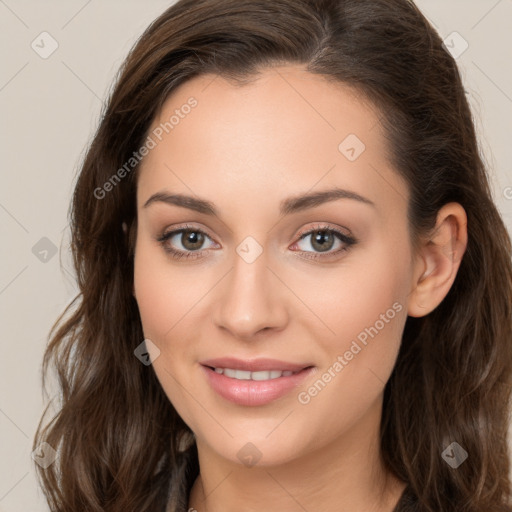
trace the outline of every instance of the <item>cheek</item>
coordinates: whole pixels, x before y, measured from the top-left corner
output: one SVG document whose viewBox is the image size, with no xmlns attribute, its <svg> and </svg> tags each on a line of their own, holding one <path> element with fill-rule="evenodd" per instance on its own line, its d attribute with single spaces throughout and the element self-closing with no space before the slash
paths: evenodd
<svg viewBox="0 0 512 512">
<path fill-rule="evenodd" d="M 145 336 L 156 341 L 161 349 L 165 346 L 165 340 L 171 337 L 180 324 L 187 321 L 187 314 L 205 292 L 202 288 L 206 288 L 207 284 L 202 284 L 194 280 L 193 270 L 183 270 L 179 268 L 173 268 L 163 249 L 150 247 L 149 243 L 141 242 L 136 251 L 134 263 L 134 288 Z"/>
<path fill-rule="evenodd" d="M 134 289 L 144 331 L 145 337 L 155 341 L 162 340 L 162 334 L 171 327 L 170 322 L 169 313 L 175 310 L 174 295 L 167 281 L 165 273 L 158 262 L 152 257 L 151 252 L 141 243 L 137 248 L 134 263 Z M 160 349 L 160 343 L 158 343 Z"/>
<path fill-rule="evenodd" d="M 400 247 L 381 239 L 375 238 L 371 243 L 351 253 L 338 265 L 330 269 L 315 269 L 296 280 L 297 286 L 295 290 L 315 315 L 303 315 L 301 321 L 311 330 L 316 323 L 316 338 L 321 340 L 327 352 L 348 350 L 351 341 L 358 337 L 364 341 L 368 329 L 374 332 L 375 325 L 379 333 L 378 338 L 396 340 L 400 333 L 400 326 L 404 318 L 405 302 L 405 295 L 408 288 L 408 268 L 410 261 L 407 245 L 402 241 Z"/>
<path fill-rule="evenodd" d="M 190 371 L 196 371 L 195 367 L 200 355 L 197 341 L 201 338 L 201 334 L 210 321 L 208 309 L 204 307 L 208 295 L 218 279 L 218 274 L 214 272 L 209 273 L 203 272 L 198 278 L 198 269 L 193 266 L 180 266 L 170 261 L 163 249 L 151 247 L 150 243 L 141 242 L 135 253 L 134 270 L 134 278 L 135 292 L 145 338 L 150 339 L 160 349 L 160 355 L 153 361 L 152 366 L 167 396 L 185 420 L 189 417 L 187 394 L 183 392 L 183 385 L 191 394 L 196 392 L 196 383 L 190 379 Z"/>
<path fill-rule="evenodd" d="M 405 301 L 408 279 L 407 269 L 410 263 L 407 245 L 386 244 L 376 242 L 374 247 L 360 251 L 347 259 L 345 264 L 324 281 L 315 293 L 309 295 L 311 310 L 317 311 L 324 325 L 318 330 L 319 322 L 310 319 L 307 328 L 316 335 L 315 339 L 322 349 L 322 367 L 316 376 L 311 393 L 306 389 L 305 402 L 309 399 L 316 404 L 312 407 L 329 408 L 334 402 L 340 407 L 329 417 L 334 421 L 343 421 L 347 412 L 351 411 L 352 418 L 363 412 L 381 393 L 391 373 L 399 351 L 402 333 L 407 315 Z"/>
<path fill-rule="evenodd" d="M 189 365 L 195 360 L 191 351 L 195 349 L 188 338 L 192 336 L 190 320 L 193 316 L 194 306 L 205 292 L 197 289 L 197 283 L 190 287 L 191 276 L 177 269 L 173 272 L 165 255 L 159 254 L 159 248 L 155 249 L 142 242 L 137 247 L 134 263 L 134 287 L 145 338 L 150 340 L 158 346 L 160 353 L 151 366 L 169 400 L 185 422 L 189 425 L 193 424 L 193 416 L 190 412 L 190 400 L 182 388 L 185 382 L 187 392 L 195 394 L 194 384 L 188 377 Z"/>
</svg>

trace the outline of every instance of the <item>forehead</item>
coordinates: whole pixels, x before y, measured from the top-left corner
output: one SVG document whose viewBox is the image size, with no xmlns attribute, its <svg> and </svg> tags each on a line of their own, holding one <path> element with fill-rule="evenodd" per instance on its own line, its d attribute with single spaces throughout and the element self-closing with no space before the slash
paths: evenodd
<svg viewBox="0 0 512 512">
<path fill-rule="evenodd" d="M 344 186 L 373 199 L 383 194 L 383 187 L 405 199 L 407 193 L 405 185 L 389 165 L 387 157 L 388 148 L 379 120 L 379 112 L 354 89 L 346 85 L 328 80 L 322 76 L 309 73 L 299 66 L 282 66 L 262 70 L 255 80 L 243 85 L 237 85 L 217 75 L 201 75 L 186 82 L 174 91 L 155 118 L 148 133 L 156 145 L 142 161 L 138 186 L 139 205 L 151 194 L 164 187 L 207 197 L 212 189 L 247 199 L 259 195 L 282 197 L 302 193 L 314 187 Z"/>
</svg>

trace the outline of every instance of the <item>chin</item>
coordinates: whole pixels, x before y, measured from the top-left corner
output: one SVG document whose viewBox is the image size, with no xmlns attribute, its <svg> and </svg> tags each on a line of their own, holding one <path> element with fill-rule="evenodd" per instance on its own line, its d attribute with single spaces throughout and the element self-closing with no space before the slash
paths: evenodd
<svg viewBox="0 0 512 512">
<path fill-rule="evenodd" d="M 223 435 L 222 439 L 214 438 L 206 438 L 205 442 L 221 457 L 233 463 L 248 467 L 266 467 L 277 466 L 291 462 L 305 452 L 307 448 L 304 444 L 305 437 L 298 432 L 294 434 L 284 427 L 282 432 L 278 432 L 281 427 L 276 427 L 280 421 L 274 421 L 274 432 L 266 427 L 259 429 L 252 427 L 250 432 L 241 428 L 239 435 L 227 428 L 233 436 Z"/>
</svg>

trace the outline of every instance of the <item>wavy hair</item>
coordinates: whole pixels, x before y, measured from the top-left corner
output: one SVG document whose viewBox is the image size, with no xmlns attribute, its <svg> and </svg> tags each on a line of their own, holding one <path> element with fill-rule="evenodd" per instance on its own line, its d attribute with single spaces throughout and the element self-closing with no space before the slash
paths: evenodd
<svg viewBox="0 0 512 512">
<path fill-rule="evenodd" d="M 415 503 L 407 507 L 403 499 L 396 510 L 430 512 L 510 512 L 510 464 L 507 444 L 512 382 L 512 271 L 510 238 L 492 198 L 487 171 L 479 149 L 471 112 L 455 60 L 443 47 L 441 38 L 411 0 L 180 0 L 158 17 L 143 33 L 122 65 L 78 174 L 70 209 L 71 247 L 79 292 L 52 326 L 43 360 L 43 390 L 50 367 L 56 371 L 59 403 L 57 411 L 45 425 L 49 403 L 39 423 L 32 448 L 46 441 L 58 452 L 55 462 L 45 469 L 35 466 L 51 512 L 186 511 L 189 490 L 199 471 L 196 446 L 190 431 L 165 395 L 151 366 L 144 366 L 133 354 L 144 338 L 133 286 L 133 255 L 137 229 L 136 194 L 138 164 L 114 182 L 113 177 L 144 143 L 148 130 L 164 101 L 179 85 L 199 74 L 214 73 L 241 85 L 258 75 L 258 70 L 281 64 L 302 64 L 311 72 L 351 86 L 378 109 L 389 145 L 389 158 L 397 173 L 404 177 L 412 195 L 407 209 L 412 244 L 433 231 L 438 210 L 447 202 L 460 202 L 467 214 L 468 244 L 455 280 L 443 302 L 427 316 L 407 319 L 395 368 L 385 388 L 381 432 L 381 450 L 386 466 L 407 484 Z M 454 441 L 468 452 L 468 460 L 454 470 L 440 455 Z"/>
</svg>

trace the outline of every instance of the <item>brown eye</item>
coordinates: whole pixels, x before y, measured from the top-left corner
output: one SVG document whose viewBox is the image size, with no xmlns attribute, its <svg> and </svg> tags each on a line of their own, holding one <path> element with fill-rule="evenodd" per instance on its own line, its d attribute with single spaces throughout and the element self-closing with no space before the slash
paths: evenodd
<svg viewBox="0 0 512 512">
<path fill-rule="evenodd" d="M 337 250 L 345 246 L 349 246 L 356 242 L 354 239 L 334 229 L 315 229 L 301 235 L 299 242 L 296 244 L 301 251 L 310 252 L 324 253 L 333 249 Z M 314 251 L 308 250 L 308 245 L 313 248 Z M 305 243 L 309 239 L 309 244 Z"/>
<path fill-rule="evenodd" d="M 181 243 L 186 250 L 192 250 L 190 251 L 199 250 L 204 242 L 204 236 L 201 232 L 197 231 L 189 230 L 185 230 L 187 231 L 182 231 L 181 239 Z"/>
<path fill-rule="evenodd" d="M 200 229 L 192 227 L 184 227 L 167 232 L 157 237 L 157 241 L 161 244 L 165 251 L 171 255 L 174 259 L 191 258 L 196 258 L 203 257 L 205 252 L 216 245 L 214 241 L 204 232 Z M 210 240 L 210 245 L 205 244 Z"/>
<path fill-rule="evenodd" d="M 301 234 L 298 241 L 294 243 L 291 249 L 302 253 L 300 257 L 308 259 L 322 259 L 324 260 L 338 258 L 343 253 L 347 251 L 359 241 L 352 236 L 344 233 L 335 228 L 326 225 L 318 224 L 308 231 Z"/>
</svg>

